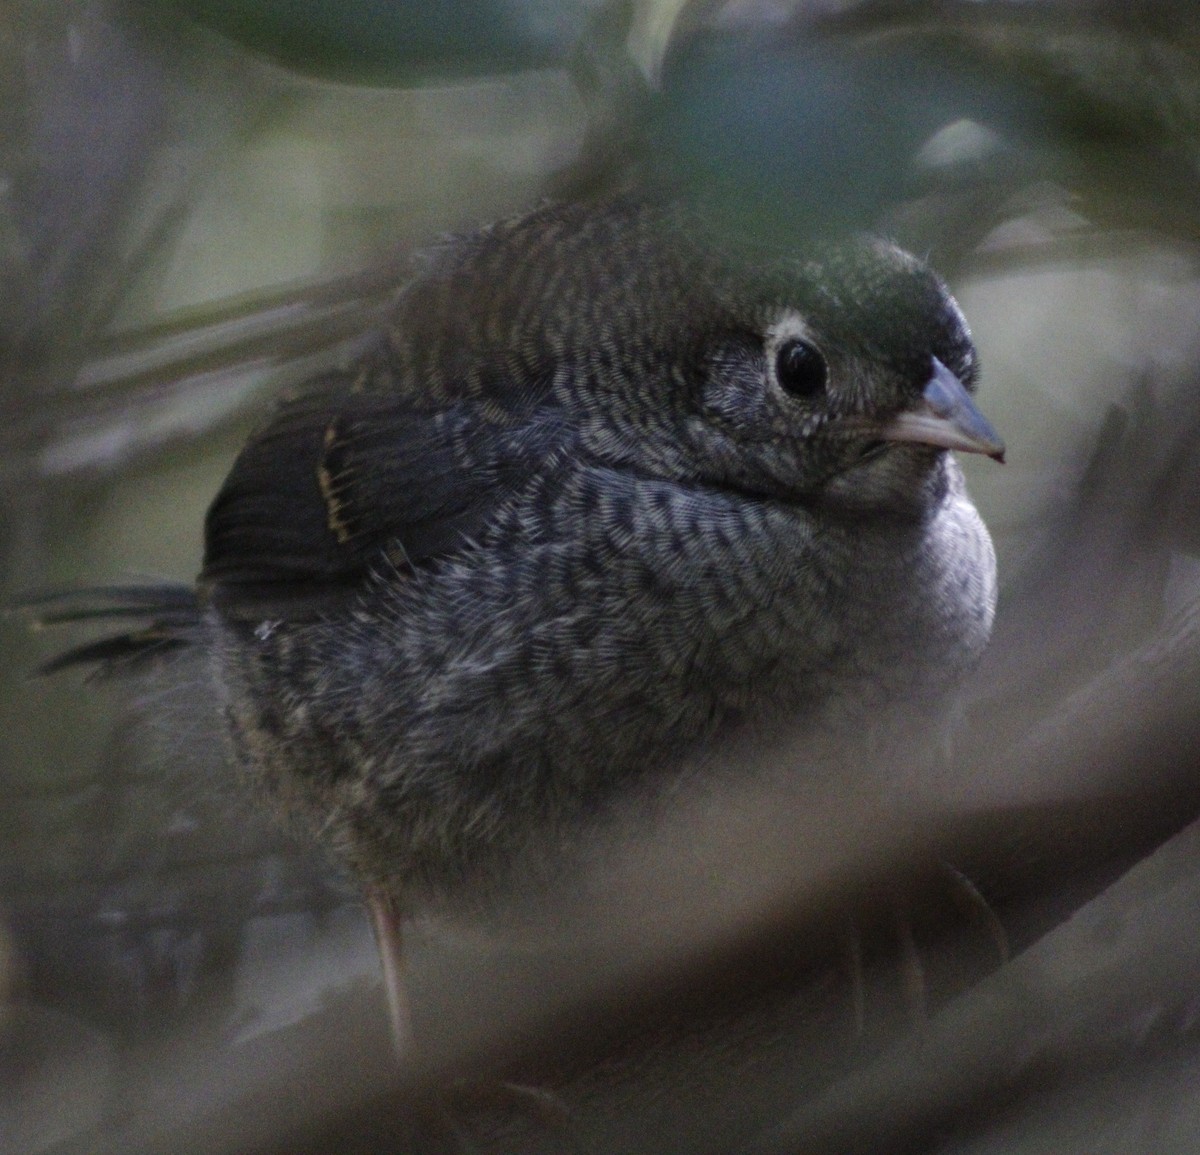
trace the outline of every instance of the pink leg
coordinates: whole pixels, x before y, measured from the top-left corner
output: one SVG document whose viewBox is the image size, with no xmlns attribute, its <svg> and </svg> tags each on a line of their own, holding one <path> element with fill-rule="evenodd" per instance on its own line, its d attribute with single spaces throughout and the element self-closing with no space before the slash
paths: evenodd
<svg viewBox="0 0 1200 1155">
<path fill-rule="evenodd" d="M 392 1034 L 393 1046 L 398 1059 L 403 1063 L 411 1060 L 414 1052 L 410 1005 L 405 977 L 405 966 L 402 937 L 402 919 L 395 900 L 380 887 L 367 887 L 365 897 L 378 948 Z"/>
</svg>

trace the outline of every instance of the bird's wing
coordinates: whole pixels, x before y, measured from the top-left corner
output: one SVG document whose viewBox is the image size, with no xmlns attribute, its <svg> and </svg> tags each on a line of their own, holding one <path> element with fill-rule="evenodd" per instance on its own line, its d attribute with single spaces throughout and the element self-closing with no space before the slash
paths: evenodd
<svg viewBox="0 0 1200 1155">
<path fill-rule="evenodd" d="M 206 527 L 206 557 L 200 581 L 224 612 L 238 616 L 307 616 L 338 596 L 356 591 L 369 573 L 384 566 L 409 574 L 468 547 L 516 490 L 555 457 L 568 436 L 545 379 L 514 379 L 502 405 L 466 389 L 444 389 L 428 396 L 397 388 L 363 387 L 361 373 L 331 373 L 299 397 L 284 402 L 267 425 L 245 447 L 209 511 Z"/>
</svg>

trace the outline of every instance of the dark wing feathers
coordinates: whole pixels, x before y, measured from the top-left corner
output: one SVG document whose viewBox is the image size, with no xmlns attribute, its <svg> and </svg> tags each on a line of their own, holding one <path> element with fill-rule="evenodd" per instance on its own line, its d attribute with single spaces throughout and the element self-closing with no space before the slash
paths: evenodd
<svg viewBox="0 0 1200 1155">
<path fill-rule="evenodd" d="M 402 389 L 361 386 L 361 377 L 344 374 L 326 378 L 313 390 L 282 405 L 267 426 L 247 444 L 208 513 L 203 581 L 226 613 L 303 615 L 340 591 L 353 590 L 372 566 L 385 559 L 402 570 L 417 568 L 454 551 L 477 535 L 504 501 L 536 472 L 565 438 L 564 424 L 545 387 L 516 386 L 505 406 L 497 406 L 485 395 L 440 396 L 438 409 L 421 408 Z"/>
<path fill-rule="evenodd" d="M 209 511 L 206 527 L 206 555 L 199 588 L 183 584 L 147 584 L 77 590 L 27 597 L 19 606 L 43 626 L 96 622 L 127 624 L 125 632 L 78 645 L 45 663 L 37 672 L 47 674 L 75 665 L 89 665 L 102 675 L 126 672 L 194 643 L 200 636 L 203 603 L 212 598 L 223 612 L 246 617 L 311 616 L 341 593 L 353 593 L 370 569 L 386 560 L 397 570 L 414 570 L 459 549 L 482 532 L 501 505 L 566 443 L 568 430 L 543 383 L 526 381 L 499 406 L 488 396 L 439 398 L 441 408 L 423 410 L 397 391 L 357 389 L 358 375 L 348 373 L 325 376 L 301 396 L 282 403 L 272 419 L 245 447 Z"/>
</svg>

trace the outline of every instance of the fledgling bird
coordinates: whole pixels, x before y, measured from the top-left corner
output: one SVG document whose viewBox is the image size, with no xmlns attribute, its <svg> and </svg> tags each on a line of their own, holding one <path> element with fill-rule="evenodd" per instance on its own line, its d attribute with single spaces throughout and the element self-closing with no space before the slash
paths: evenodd
<svg viewBox="0 0 1200 1155">
<path fill-rule="evenodd" d="M 891 703 L 935 701 L 950 692 L 987 645 L 996 597 L 994 551 L 949 449 L 1003 457 L 1003 444 L 972 401 L 977 359 L 964 318 L 943 283 L 918 260 L 886 243 L 860 240 L 806 260 L 722 239 L 685 212 L 618 198 L 598 205 L 550 205 L 443 245 L 399 295 L 374 345 L 353 368 L 326 374 L 283 402 L 244 448 L 207 514 L 205 562 L 195 592 L 131 594 L 123 611 L 151 617 L 149 628 L 75 650 L 59 662 L 120 660 L 164 645 L 199 644 L 210 650 L 238 759 L 285 810 L 306 820 L 364 882 L 379 934 L 396 1031 L 406 1032 L 397 920 L 414 902 L 492 879 L 639 789 L 734 727 L 848 726 Z"/>
</svg>

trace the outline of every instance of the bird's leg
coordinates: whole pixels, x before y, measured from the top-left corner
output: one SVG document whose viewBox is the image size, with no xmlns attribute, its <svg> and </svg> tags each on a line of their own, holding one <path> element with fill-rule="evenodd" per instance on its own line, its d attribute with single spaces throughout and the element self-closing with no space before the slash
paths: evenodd
<svg viewBox="0 0 1200 1155">
<path fill-rule="evenodd" d="M 401 914 L 395 899 L 384 889 L 376 884 L 366 887 L 365 899 L 377 943 L 387 1004 L 394 1051 L 402 1063 L 411 1060 L 413 1053 L 413 1036 L 410 1006 L 405 973 L 406 969 L 403 948 Z"/>
<path fill-rule="evenodd" d="M 415 1053 L 403 944 L 401 912 L 396 900 L 384 887 L 375 884 L 366 886 L 364 894 L 378 948 L 395 1054 L 401 1065 L 411 1062 Z M 445 1100 L 438 1109 L 437 1118 L 441 1124 L 450 1126 L 461 1149 L 465 1150 L 468 1140 L 457 1121 L 458 1109 L 511 1107 L 546 1125 L 561 1130 L 572 1120 L 568 1108 L 555 1094 L 544 1089 L 510 1082 L 460 1081 L 450 1088 Z"/>
</svg>

